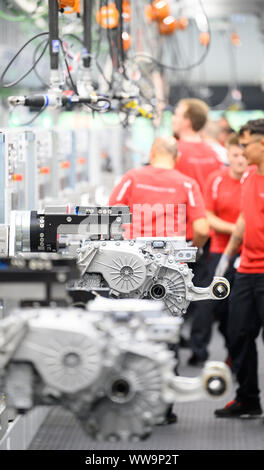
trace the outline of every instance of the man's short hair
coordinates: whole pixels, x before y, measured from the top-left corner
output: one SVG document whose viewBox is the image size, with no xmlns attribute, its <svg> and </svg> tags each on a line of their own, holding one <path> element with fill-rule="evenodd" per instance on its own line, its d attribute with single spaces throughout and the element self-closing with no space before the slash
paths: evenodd
<svg viewBox="0 0 264 470">
<path fill-rule="evenodd" d="M 264 135 L 264 119 L 256 119 L 254 120 L 250 120 L 244 125 L 240 128 L 239 132 L 239 136 L 242 136 L 247 130 L 249 133 L 250 134 L 259 134 Z"/>
<path fill-rule="evenodd" d="M 187 98 L 179 101 L 179 104 L 184 104 L 187 108 L 185 114 L 184 112 L 184 117 L 188 118 L 191 121 L 192 129 L 197 132 L 203 128 L 206 123 L 208 115 L 209 109 L 208 105 L 203 101 L 195 98 Z"/>
<path fill-rule="evenodd" d="M 158 153 L 164 153 L 169 154 L 175 159 L 177 158 L 178 152 L 178 147 L 176 139 L 172 136 L 162 136 L 156 138 L 153 143 L 153 149 Z"/>
<path fill-rule="evenodd" d="M 229 148 L 231 146 L 237 146 L 241 145 L 239 143 L 239 135 L 236 133 L 231 133 L 226 143 L 226 147 Z"/>
</svg>

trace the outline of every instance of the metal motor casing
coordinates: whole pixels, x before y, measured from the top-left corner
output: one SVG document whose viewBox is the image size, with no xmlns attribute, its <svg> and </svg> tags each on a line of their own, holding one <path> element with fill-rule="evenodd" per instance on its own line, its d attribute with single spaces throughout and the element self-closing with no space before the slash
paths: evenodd
<svg viewBox="0 0 264 470">
<path fill-rule="evenodd" d="M 37 405 L 60 405 L 72 411 L 78 419 L 86 433 L 97 440 L 136 440 L 144 438 L 149 435 L 156 424 L 162 423 L 168 407 L 177 402 L 221 397 L 228 389 L 230 381 L 227 365 L 221 363 L 207 363 L 200 377 L 190 378 L 174 375 L 175 361 L 174 354 L 167 348 L 167 342 L 179 337 L 180 319 L 168 318 L 162 310 L 162 305 L 152 301 L 134 300 L 119 301 L 120 306 L 110 298 L 101 303 L 97 298 L 97 304 L 91 302 L 90 310 L 47 308 L 26 309 L 18 310 L 0 322 L 0 353 L 2 373 L 0 377 L 0 388 L 6 392 L 8 405 L 20 411 L 26 411 Z M 160 317 L 161 323 L 160 333 L 158 323 Z M 162 328 L 167 321 L 166 329 Z"/>
<path fill-rule="evenodd" d="M 185 314 L 189 305 L 190 301 L 195 301 L 208 299 L 219 300 L 226 298 L 229 294 L 230 290 L 229 282 L 224 278 L 215 277 L 209 287 L 203 289 L 192 284 L 193 273 L 187 263 L 195 261 L 197 248 L 189 247 L 184 240 L 167 239 L 162 240 L 154 239 L 140 239 L 133 241 L 104 241 L 88 242 L 79 251 L 78 262 L 82 275 L 82 280 L 69 284 L 69 290 L 89 291 L 99 289 L 104 286 L 109 288 L 109 295 L 118 298 L 136 298 L 141 299 L 148 298 L 164 302 L 166 308 L 172 316 L 177 316 Z"/>
<path fill-rule="evenodd" d="M 2 386 L 6 392 L 8 405 L 20 410 L 28 410 L 37 404 L 54 405 L 59 404 L 71 410 L 76 416 L 88 434 L 97 439 L 108 439 L 115 433 L 119 439 L 126 440 L 135 435 L 139 439 L 149 434 L 153 426 L 164 416 L 168 402 L 166 395 L 168 375 L 172 380 L 175 360 L 162 339 L 166 337 L 166 331 L 161 332 L 162 338 L 145 323 L 142 308 L 150 322 L 154 310 L 154 328 L 158 328 L 158 310 L 162 315 L 161 306 L 139 300 L 138 311 L 135 311 L 135 302 L 123 304 L 116 316 L 114 306 L 109 314 L 104 303 L 100 311 L 95 309 L 88 312 L 71 308 L 67 309 L 47 308 L 17 310 L 5 320 L 5 328 L 0 330 L 6 340 L 0 346 L 3 358 L 5 349 L 13 351 L 12 359 L 9 354 L 5 364 L 6 376 Z M 179 336 L 179 324 L 167 323 L 167 338 L 174 339 Z M 120 386 L 126 384 L 129 390 L 120 392 Z M 91 425 L 96 415 L 96 427 Z M 12 343 L 10 334 L 14 330 Z"/>
<path fill-rule="evenodd" d="M 95 208 L 75 207 L 73 212 L 67 213 L 67 208 L 47 208 L 46 214 L 39 214 L 35 212 L 12 212 L 11 217 L 12 223 L 10 229 L 10 254 L 13 255 L 18 252 L 55 252 L 59 251 L 58 235 L 59 231 L 73 236 L 71 256 L 76 256 L 82 276 L 82 280 L 68 284 L 69 291 L 74 297 L 76 292 L 78 297 L 80 291 L 88 292 L 106 289 L 111 297 L 162 300 L 171 315 L 176 316 L 185 314 L 190 302 L 208 299 L 221 300 L 229 296 L 230 288 L 228 281 L 224 278 L 214 278 L 210 286 L 203 288 L 192 285 L 193 273 L 188 264 L 196 261 L 197 248 L 188 246 L 185 240 L 179 237 L 175 239 L 141 238 L 134 240 L 122 240 L 122 224 L 130 221 L 129 207 L 113 207 Z M 73 237 L 80 235 L 79 242 L 75 242 Z M 72 242 L 68 241 L 68 251 L 70 252 Z M 101 227 L 105 227 L 105 232 L 101 232 Z M 100 232 L 102 240 L 98 240 Z M 111 240 L 112 235 L 117 238 Z M 90 240 L 95 236 L 96 240 Z"/>
</svg>

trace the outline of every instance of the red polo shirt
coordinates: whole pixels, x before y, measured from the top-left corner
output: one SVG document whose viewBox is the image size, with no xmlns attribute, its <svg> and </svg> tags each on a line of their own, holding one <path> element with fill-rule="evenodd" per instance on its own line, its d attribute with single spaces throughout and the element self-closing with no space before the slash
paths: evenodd
<svg viewBox="0 0 264 470">
<path fill-rule="evenodd" d="M 204 194 L 206 181 L 209 175 L 213 172 L 221 168 L 223 168 L 223 164 L 219 160 L 215 151 L 207 144 L 203 142 L 191 142 L 180 140 L 178 140 L 178 153 L 179 157 L 177 162 L 174 168 L 182 173 L 194 179 L 199 185 L 202 194 Z"/>
<path fill-rule="evenodd" d="M 191 240 L 192 236 L 192 222 L 199 218 L 206 217 L 205 206 L 198 184 L 192 179 L 175 170 L 171 170 L 158 168 L 149 165 L 141 168 L 129 170 L 123 177 L 119 184 L 113 190 L 109 200 L 109 205 L 128 205 L 132 213 L 132 225 L 130 228 L 130 234 L 126 233 L 126 238 L 135 238 L 138 236 L 146 236 L 169 237 L 177 235 L 183 235 L 181 228 L 181 218 L 178 211 L 178 205 L 184 205 L 186 209 L 186 217 L 187 221 L 186 238 Z"/>
<path fill-rule="evenodd" d="M 264 175 L 259 175 L 256 168 L 254 168 L 249 175 L 242 187 L 241 206 L 241 212 L 243 213 L 245 221 L 245 228 L 240 265 L 237 272 L 246 273 L 264 273 Z"/>
<path fill-rule="evenodd" d="M 237 180 L 231 177 L 229 173 L 229 168 L 225 168 L 214 172 L 208 177 L 205 192 L 205 199 L 206 209 L 210 210 L 218 217 L 228 222 L 235 224 L 240 212 L 242 187 L 241 180 Z M 210 249 L 211 252 L 219 253 L 223 253 L 231 235 L 228 234 L 212 231 Z"/>
</svg>

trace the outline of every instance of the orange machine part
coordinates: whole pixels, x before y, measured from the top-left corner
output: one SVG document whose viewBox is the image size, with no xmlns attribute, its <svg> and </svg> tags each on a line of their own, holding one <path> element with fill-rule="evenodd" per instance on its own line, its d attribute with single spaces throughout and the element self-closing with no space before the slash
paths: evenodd
<svg viewBox="0 0 264 470">
<path fill-rule="evenodd" d="M 48 166 L 43 166 L 45 167 L 41 167 L 39 171 L 40 171 L 41 174 L 50 174 L 50 167 Z"/>
<path fill-rule="evenodd" d="M 13 174 L 13 181 L 23 181 L 23 174 Z"/>
<path fill-rule="evenodd" d="M 152 7 L 157 20 L 161 20 L 170 15 L 170 8 L 169 3 L 165 0 L 154 0 L 153 4 L 152 2 Z"/>
<path fill-rule="evenodd" d="M 77 163 L 80 165 L 84 165 L 86 162 L 87 161 L 85 157 L 81 157 L 77 159 Z"/>
<path fill-rule="evenodd" d="M 208 46 L 210 42 L 210 34 L 207 32 L 202 32 L 199 37 L 199 40 L 202 45 Z"/>
<path fill-rule="evenodd" d="M 123 32 L 122 35 L 123 47 L 124 51 L 127 51 L 131 46 L 131 37 L 129 33 L 125 32 Z"/>
<path fill-rule="evenodd" d="M 70 6 L 71 10 L 67 10 L 62 13 L 67 14 L 71 14 L 75 12 L 78 13 L 80 13 L 80 0 L 58 0 L 59 9 L 64 9 Z"/>
<path fill-rule="evenodd" d="M 122 14 L 123 20 L 125 23 L 129 23 L 131 19 L 131 9 L 130 2 L 127 0 L 123 0 L 122 5 Z"/>
<path fill-rule="evenodd" d="M 150 4 L 145 6 L 144 15 L 145 13 L 145 18 L 149 21 L 155 21 L 156 19 L 156 15 L 152 5 L 151 6 Z"/>
<path fill-rule="evenodd" d="M 231 41 L 234 46 L 238 46 L 241 45 L 241 40 L 239 34 L 235 32 L 234 31 L 231 35 Z"/>
<path fill-rule="evenodd" d="M 70 168 L 70 161 L 64 161 L 62 162 L 61 163 L 61 167 L 62 169 L 66 169 Z"/>
<path fill-rule="evenodd" d="M 97 23 L 101 25 L 102 28 L 107 29 L 113 29 L 117 27 L 119 18 L 119 13 L 114 2 L 107 5 L 109 6 L 103 6 L 96 14 L 96 19 Z"/>
<path fill-rule="evenodd" d="M 69 7 L 73 8 L 75 3 L 75 0 L 58 0 L 59 9 L 60 8 L 64 8 Z"/>
<path fill-rule="evenodd" d="M 174 33 L 174 31 L 178 29 L 179 27 L 179 23 L 173 16 L 169 16 L 158 22 L 158 25 L 160 34 L 165 35 L 170 35 Z"/>
<path fill-rule="evenodd" d="M 188 25 L 188 19 L 185 17 L 180 17 L 179 20 L 179 28 L 182 30 L 186 29 Z"/>
</svg>

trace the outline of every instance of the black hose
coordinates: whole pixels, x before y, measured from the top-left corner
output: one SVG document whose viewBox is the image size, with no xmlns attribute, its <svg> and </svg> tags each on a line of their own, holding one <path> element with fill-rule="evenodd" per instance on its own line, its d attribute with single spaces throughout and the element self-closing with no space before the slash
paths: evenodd
<svg viewBox="0 0 264 470">
<path fill-rule="evenodd" d="M 15 60 L 25 48 L 28 44 L 29 44 L 35 39 L 41 36 L 47 35 L 50 33 L 46 32 L 44 32 L 36 35 L 26 42 L 19 50 L 11 60 L 3 72 L 0 79 L 1 86 L 4 88 L 8 88 L 17 84 L 25 78 L 32 71 L 43 56 L 45 52 L 46 48 L 44 48 L 40 55 L 35 62 L 30 68 L 30 69 L 21 76 L 16 80 L 8 84 L 3 83 L 5 75 Z"/>
</svg>

